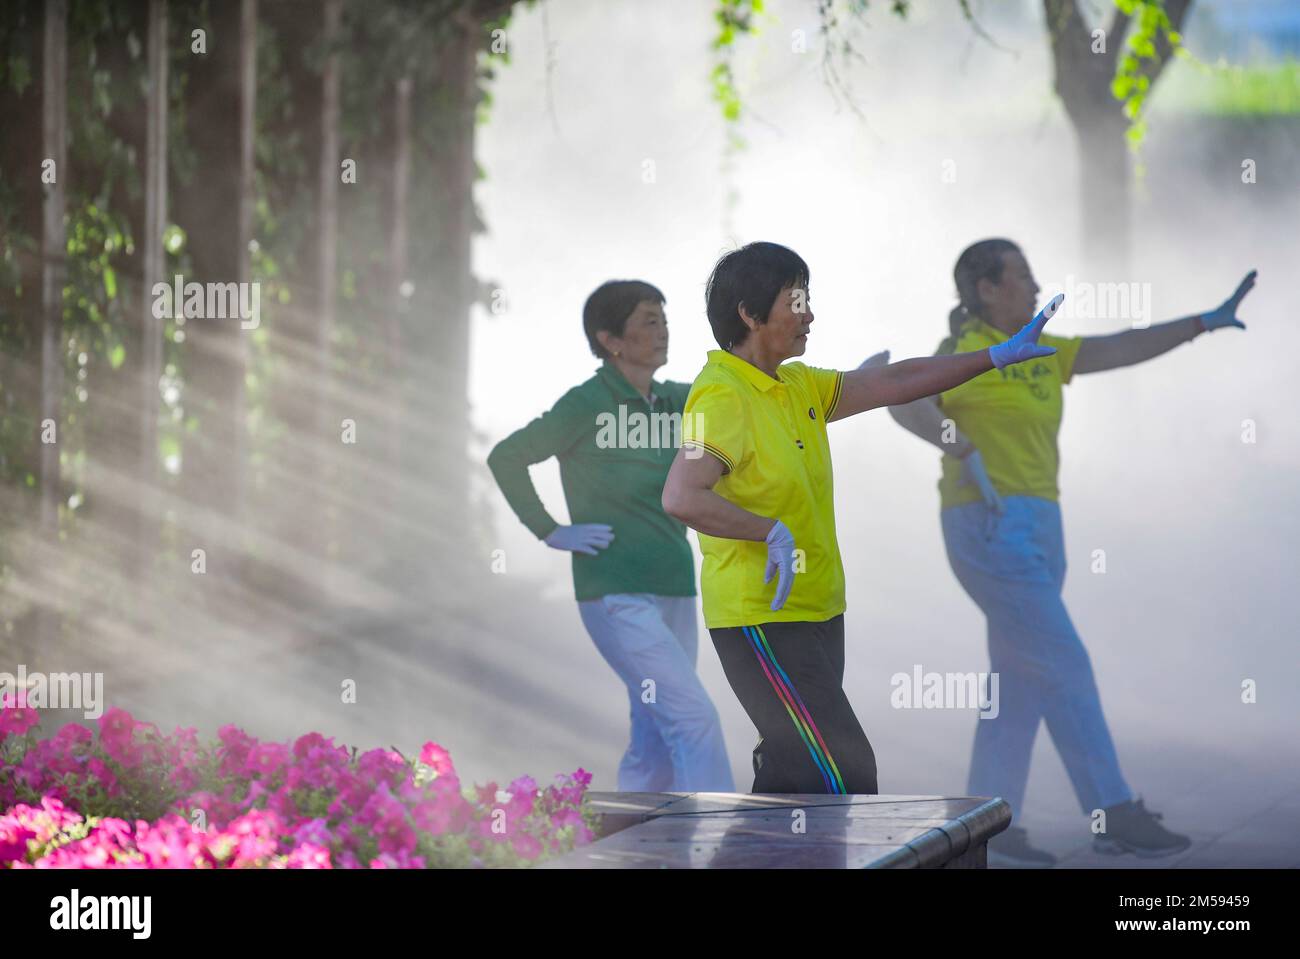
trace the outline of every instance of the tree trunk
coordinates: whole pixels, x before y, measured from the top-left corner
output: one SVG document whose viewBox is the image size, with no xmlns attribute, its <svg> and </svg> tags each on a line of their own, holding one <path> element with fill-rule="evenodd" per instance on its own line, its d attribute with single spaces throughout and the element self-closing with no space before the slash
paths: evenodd
<svg viewBox="0 0 1300 959">
<path fill-rule="evenodd" d="M 44 151 L 40 136 L 4 136 L 0 138 L 0 180 L 14 185 L 12 218 L 0 209 L 0 234 L 17 259 L 19 287 L 0 286 L 0 315 L 13 316 L 13 349 L 5 351 L 0 373 L 3 402 L 0 411 L 9 422 L 22 422 L 21 442 L 14 445 L 13 458 L 3 463 L 4 474 L 13 482 L 0 490 L 7 516 L 39 519 L 41 490 L 31 488 L 40 472 L 41 344 L 44 320 L 42 277 L 44 266 L 41 243 L 45 195 L 41 180 Z M 8 84 L 0 84 L 0 130 L 33 130 L 41 128 L 43 90 L 40 82 L 34 82 L 19 93 Z M 23 0 L 22 9 L 26 21 L 18 27 L 38 39 L 32 45 L 31 75 L 39 79 L 43 74 L 43 33 L 46 10 L 34 0 Z"/>
<path fill-rule="evenodd" d="M 12 217 L 0 210 L 0 234 L 16 259 L 19 285 L 0 288 L 0 314 L 11 327 L 13 341 L 0 366 L 1 412 L 8 422 L 21 424 L 11 458 L 1 463 L 7 483 L 0 487 L 0 508 L 4 508 L 6 540 L 5 559 L 14 564 L 16 574 L 30 581 L 39 593 L 32 602 L 12 609 L 0 637 L 0 657 L 11 665 L 22 662 L 33 668 L 56 625 L 39 592 L 48 538 L 40 526 L 44 485 L 36 485 L 42 469 L 41 421 L 43 417 L 42 348 L 46 318 L 43 283 L 46 266 L 43 232 L 47 194 L 42 182 L 43 162 L 48 156 L 42 136 L 0 136 L 0 179 L 14 185 Z M 32 38 L 29 67 L 35 80 L 19 93 L 7 83 L 0 85 L 0 130 L 42 131 L 46 96 L 44 36 L 51 10 L 32 0 L 20 0 L 18 29 Z M 35 542 L 37 549 L 16 545 Z"/>
<path fill-rule="evenodd" d="M 413 253 L 414 288 L 407 331 L 405 420 L 402 429 L 404 508 L 404 571 L 417 577 L 410 585 L 420 592 L 427 591 L 430 564 L 436 565 L 447 581 L 465 565 L 459 560 L 467 546 L 469 502 L 468 463 L 468 403 L 469 331 L 472 282 L 470 252 L 473 225 L 474 127 L 478 93 L 476 80 L 477 30 L 465 27 L 438 49 L 439 67 L 436 95 L 448 113 L 443 134 L 429 146 L 430 170 L 417 181 L 421 189 L 433 191 L 423 199 L 434 209 L 430 232 Z"/>
<path fill-rule="evenodd" d="M 257 571 L 268 593 L 289 597 L 301 605 L 314 605 L 319 599 L 314 565 L 293 560 L 293 549 L 315 550 L 320 530 L 315 514 L 323 489 L 314 458 L 317 409 L 317 355 L 321 257 L 318 230 L 307 229 L 291 243 L 283 243 L 272 251 L 282 267 L 281 281 L 289 293 L 288 304 L 278 305 L 265 328 L 271 353 L 277 358 L 276 375 L 268 390 L 269 415 L 283 430 L 281 441 L 264 451 L 269 477 L 256 508 L 266 519 L 264 527 L 276 544 L 269 562 Z M 283 54 L 282 65 L 288 94 L 286 115 L 277 119 L 286 144 L 297 142 L 298 153 L 264 172 L 266 194 L 273 209 L 299 211 L 309 223 L 319 207 L 323 104 L 321 72 L 308 58 L 322 38 L 322 0 L 280 0 L 262 6 L 261 16 Z"/>
<path fill-rule="evenodd" d="M 404 77 L 396 83 L 394 92 L 390 219 L 388 250 L 389 276 L 388 280 L 389 308 L 385 318 L 384 340 L 388 357 L 387 420 L 385 424 L 387 459 L 395 476 L 400 468 L 400 431 L 403 419 L 402 391 L 399 380 L 403 374 L 402 351 L 402 328 L 407 321 L 410 301 L 409 240 L 408 215 L 411 156 L 411 109 L 412 81 L 410 77 Z"/>
<path fill-rule="evenodd" d="M 42 229 L 42 323 L 40 424 L 43 433 L 47 421 L 52 421 L 61 440 L 64 349 L 63 344 L 63 291 L 66 276 L 65 179 L 67 172 L 66 128 L 67 44 L 67 0 L 47 0 L 45 11 L 42 75 L 42 141 L 45 158 L 54 162 L 55 182 L 45 184 Z M 43 437 L 40 453 L 38 478 L 41 492 L 40 520 L 42 529 L 57 543 L 58 510 L 61 498 L 59 452 L 59 442 L 45 442 Z"/>
<path fill-rule="evenodd" d="M 177 220 L 185 230 L 193 267 L 186 283 L 247 283 L 250 279 L 249 243 L 251 238 L 255 85 L 256 0 L 211 4 L 206 54 L 194 56 L 187 87 L 187 125 L 196 160 L 194 181 L 176 192 Z M 187 504 L 181 539 L 186 564 L 193 548 L 206 550 L 208 574 L 238 574 L 243 540 L 241 524 L 246 472 L 245 375 L 248 331 L 237 317 L 205 317 L 186 320 L 187 353 L 184 360 L 186 414 L 198 416 L 198 429 L 186 442 L 181 482 Z"/>
<path fill-rule="evenodd" d="M 1126 117 L 1121 103 L 1112 96 L 1111 85 L 1129 26 L 1128 16 L 1116 10 L 1102 37 L 1095 39 L 1075 0 L 1044 0 L 1045 19 L 1053 56 L 1055 88 L 1074 130 L 1080 171 L 1078 200 L 1081 210 L 1083 260 L 1090 270 L 1105 275 L 1124 276 L 1130 267 L 1132 215 Z M 1171 53 L 1163 35 L 1158 38 L 1156 59 L 1143 61 L 1143 72 L 1153 87 Z M 1191 0 L 1168 0 L 1164 5 L 1174 31 L 1180 30 Z"/>
<path fill-rule="evenodd" d="M 317 483 L 318 495 L 314 497 L 314 548 L 323 559 L 337 543 L 339 521 L 336 488 L 340 480 L 339 459 L 340 413 L 333 385 L 333 362 L 332 343 L 336 314 L 338 197 L 341 175 L 339 155 L 339 56 L 336 49 L 341 19 L 341 0 L 324 0 L 324 36 L 328 51 L 320 79 L 320 134 L 317 158 L 317 184 L 316 195 L 319 226 L 316 236 L 314 308 L 314 352 L 313 363 L 316 407 L 311 438 L 312 463 L 309 475 Z"/>
<path fill-rule="evenodd" d="M 93 158 L 74 153 L 71 178 L 83 186 L 78 195 L 93 196 L 110 189 L 113 212 L 124 217 L 135 246 L 117 248 L 108 263 L 117 278 L 117 297 L 106 304 L 124 349 L 121 363 L 115 368 L 103 356 L 96 356 L 87 368 L 90 400 L 83 412 L 85 424 L 85 501 L 78 533 L 80 550 L 102 579 L 84 585 L 115 612 L 143 605 L 137 575 L 143 553 L 137 535 L 141 510 L 153 501 L 139 486 L 142 355 L 144 328 L 140 318 L 151 300 L 143 266 L 146 190 L 129 191 L 126 180 L 107 183 L 108 170 Z M 113 100 L 106 122 L 109 131 L 141 169 L 148 153 L 147 102 L 139 93 L 148 62 L 131 55 L 127 37 L 146 38 L 148 29 L 148 4 L 118 7 L 93 39 L 96 70 L 105 73 L 116 88 L 132 91 Z M 76 63 L 74 97 L 88 65 Z"/>
<path fill-rule="evenodd" d="M 163 236 L 167 220 L 168 161 L 168 25 L 167 0 L 150 0 L 148 16 L 147 55 L 148 82 L 146 132 L 144 220 L 141 239 L 142 255 L 142 285 L 147 295 L 139 307 L 141 330 L 141 352 L 139 388 L 139 436 L 137 477 L 141 496 L 141 506 L 138 515 L 137 539 L 141 546 L 142 574 L 152 570 L 152 550 L 157 546 L 160 526 L 157 504 L 160 399 L 159 384 L 163 369 L 165 320 L 155 317 L 149 292 L 156 282 L 166 282 Z"/>
</svg>

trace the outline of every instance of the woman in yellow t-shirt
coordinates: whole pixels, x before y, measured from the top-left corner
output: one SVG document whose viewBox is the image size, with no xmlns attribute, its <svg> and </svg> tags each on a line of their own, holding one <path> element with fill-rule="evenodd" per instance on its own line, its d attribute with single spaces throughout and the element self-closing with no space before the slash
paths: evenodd
<svg viewBox="0 0 1300 959">
<path fill-rule="evenodd" d="M 1235 310 L 1256 279 L 1252 270 L 1229 299 L 1214 311 L 1100 337 L 1040 337 L 1056 353 L 1018 366 L 991 371 L 947 391 L 890 410 L 901 425 L 942 449 L 941 521 L 949 562 L 961 585 L 987 616 L 991 671 L 999 674 L 999 702 L 993 715 L 978 720 L 968 785 L 970 795 L 1002 796 L 1019 816 L 1037 727 L 1045 719 L 1085 814 L 1105 809 L 1105 832 L 1094 835 L 1097 851 L 1156 857 L 1186 850 L 1190 840 L 1163 828 L 1125 783 L 1102 710 L 1089 658 L 1061 599 L 1065 562 L 1057 480 L 1059 462 L 1057 438 L 1062 412 L 1062 387 L 1075 375 L 1136 364 L 1159 355 L 1212 329 L 1243 326 Z M 1031 317 L 1040 290 L 1020 249 L 1007 239 L 988 239 L 970 246 L 959 257 L 954 272 L 960 303 L 950 316 L 950 334 L 938 353 L 969 352 L 1003 342 Z M 989 843 L 990 860 L 1051 866 L 1054 856 L 1029 844 L 1023 827 L 1013 826 Z"/>
<path fill-rule="evenodd" d="M 1004 370 L 1053 355 L 1054 349 L 1037 341 L 1059 298 L 1005 342 L 969 353 L 913 359 L 844 371 L 810 366 L 796 359 L 805 353 L 814 318 L 809 297 L 809 267 L 793 250 L 761 241 L 723 255 L 716 265 L 705 290 L 708 317 L 718 346 L 693 384 L 682 415 L 682 443 L 663 487 L 664 511 L 699 532 L 704 618 L 729 684 L 760 733 L 762 749 L 755 752 L 754 793 L 877 793 L 876 757 L 843 689 L 845 579 L 835 531 L 833 478 L 827 424 L 872 409 L 908 402 L 954 387 L 991 369 Z"/>
</svg>

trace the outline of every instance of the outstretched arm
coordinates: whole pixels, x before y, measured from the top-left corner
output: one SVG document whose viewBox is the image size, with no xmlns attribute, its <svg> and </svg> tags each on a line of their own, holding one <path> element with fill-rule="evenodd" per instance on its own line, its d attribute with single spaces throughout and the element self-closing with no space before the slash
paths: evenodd
<svg viewBox="0 0 1300 959">
<path fill-rule="evenodd" d="M 995 367 L 1000 369 L 1008 365 L 1055 353 L 1055 348 L 1038 345 L 1038 338 L 1047 320 L 1055 313 L 1064 297 L 1059 294 L 1013 337 L 986 350 L 957 354 L 910 359 L 883 366 L 866 366 L 844 373 L 840 399 L 830 420 L 834 421 L 874 408 L 904 404 L 949 390 Z"/>
<path fill-rule="evenodd" d="M 1083 338 L 1073 368 L 1075 374 L 1097 372 L 1134 365 L 1161 355 L 1207 331 L 1229 326 L 1245 329 L 1245 324 L 1236 318 L 1236 308 L 1254 285 L 1257 273 L 1252 270 L 1242 281 L 1233 295 L 1215 310 L 1162 323 L 1143 329 L 1131 329 L 1108 335 Z"/>
<path fill-rule="evenodd" d="M 948 390 L 993 368 L 994 364 L 987 350 L 966 353 L 909 359 L 878 368 L 858 369 L 844 373 L 841 396 L 830 421 L 837 420 L 878 407 L 904 404 Z"/>
</svg>

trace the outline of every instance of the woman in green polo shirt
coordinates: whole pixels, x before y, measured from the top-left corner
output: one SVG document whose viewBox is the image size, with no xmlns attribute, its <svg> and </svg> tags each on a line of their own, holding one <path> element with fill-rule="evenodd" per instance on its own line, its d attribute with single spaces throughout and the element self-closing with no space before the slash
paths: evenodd
<svg viewBox="0 0 1300 959">
<path fill-rule="evenodd" d="M 991 668 L 1000 677 L 998 715 L 978 720 L 968 784 L 970 795 L 1002 796 L 1020 815 L 1035 734 L 1043 719 L 1068 772 L 1083 811 L 1101 823 L 1095 811 L 1105 810 L 1105 832 L 1094 835 L 1094 846 L 1101 852 L 1159 856 L 1186 850 L 1189 840 L 1164 828 L 1127 786 L 1106 724 L 1088 655 L 1060 597 L 1066 568 L 1057 482 L 1059 461 L 1057 439 L 1062 413 L 1062 387 L 1075 375 L 1132 365 L 1162 354 L 1212 329 L 1244 326 L 1235 316 L 1236 308 L 1256 280 L 1252 271 L 1229 299 L 1214 311 L 1100 337 L 1044 337 L 1057 354 L 1013 371 L 994 372 L 891 411 L 900 424 L 942 450 L 941 521 L 949 562 L 959 582 L 986 615 Z M 972 244 L 958 259 L 954 273 L 960 303 L 950 316 L 950 337 L 940 345 L 940 354 L 985 348 L 1004 341 L 1030 314 L 1039 290 L 1020 248 L 1004 238 Z M 1030 865 L 1052 865 L 1054 856 L 1029 844 L 1024 829 L 1015 825 L 990 842 L 990 859 Z"/>
<path fill-rule="evenodd" d="M 598 649 L 626 686 L 631 708 L 631 739 L 618 768 L 619 791 L 732 791 L 734 785 L 718 715 L 695 670 L 698 641 L 693 556 L 682 524 L 664 513 L 660 493 L 680 437 L 680 418 L 690 384 L 652 379 L 667 360 L 668 332 L 661 291 L 641 281 L 610 281 L 591 294 L 584 307 L 583 324 L 591 350 L 603 363 L 594 376 L 565 393 L 550 410 L 496 445 L 487 462 L 511 508 L 528 529 L 552 548 L 571 552 L 575 592 L 581 618 Z M 530 480 L 528 466 L 556 457 L 572 525 L 559 525 L 547 512 Z"/>
<path fill-rule="evenodd" d="M 718 345 L 691 389 L 683 419 L 682 443 L 663 490 L 664 510 L 698 531 L 703 560 L 701 579 L 705 620 L 730 685 L 762 737 L 762 761 L 756 761 L 754 793 L 876 793 L 877 777 L 873 750 L 843 690 L 845 582 L 835 531 L 831 459 L 825 426 L 831 421 L 949 389 L 986 371 L 1052 354 L 1036 340 L 1059 299 L 1005 344 L 971 353 L 917 359 L 843 372 L 787 361 L 804 353 L 814 316 L 808 298 L 809 268 L 796 253 L 775 243 L 753 243 L 721 258 L 707 285 L 707 314 Z"/>
</svg>

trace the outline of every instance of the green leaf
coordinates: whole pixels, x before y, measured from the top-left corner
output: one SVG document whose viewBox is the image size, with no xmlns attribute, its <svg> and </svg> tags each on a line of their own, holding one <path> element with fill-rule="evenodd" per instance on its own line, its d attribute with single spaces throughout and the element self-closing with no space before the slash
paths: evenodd
<svg viewBox="0 0 1300 959">
<path fill-rule="evenodd" d="M 116 370 L 120 368 L 125 359 L 125 350 L 123 344 L 116 344 L 109 353 L 109 361 L 112 368 Z"/>
<path fill-rule="evenodd" d="M 31 73 L 30 64 L 24 56 L 13 56 L 9 62 L 9 72 L 10 84 L 17 93 L 21 94 L 31 82 Z"/>
</svg>

